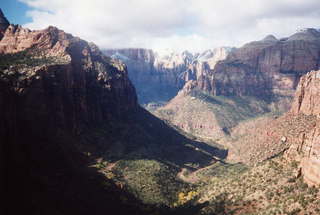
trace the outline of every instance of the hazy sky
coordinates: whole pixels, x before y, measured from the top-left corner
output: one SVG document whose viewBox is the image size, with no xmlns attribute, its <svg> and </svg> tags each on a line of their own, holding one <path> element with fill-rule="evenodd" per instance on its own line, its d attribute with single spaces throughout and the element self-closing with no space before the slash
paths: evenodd
<svg viewBox="0 0 320 215">
<path fill-rule="evenodd" d="M 239 46 L 249 41 L 262 39 L 266 34 L 273 34 L 278 37 L 287 36 L 294 33 L 297 29 L 308 27 L 320 28 L 320 0 L 18 0 L 27 6 L 24 12 L 27 19 L 24 26 L 33 29 L 41 29 L 53 25 L 82 38 L 95 43 L 103 48 L 143 47 L 159 49 L 168 48 L 180 50 L 188 49 L 192 51 L 196 51 L 221 46 Z"/>
</svg>

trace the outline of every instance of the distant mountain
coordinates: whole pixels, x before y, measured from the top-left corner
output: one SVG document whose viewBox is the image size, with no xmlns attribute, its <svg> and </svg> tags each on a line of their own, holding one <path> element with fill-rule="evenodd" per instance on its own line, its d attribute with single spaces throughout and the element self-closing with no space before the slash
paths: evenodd
<svg viewBox="0 0 320 215">
<path fill-rule="evenodd" d="M 146 105 L 149 103 L 165 103 L 175 96 L 188 80 L 194 80 L 203 79 L 208 70 L 212 70 L 217 62 L 226 58 L 227 54 L 232 51 L 232 48 L 216 48 L 218 49 L 208 50 L 202 53 L 193 54 L 187 51 L 181 52 L 181 53 L 168 50 L 160 52 L 144 49 L 118 49 L 104 50 L 104 53 L 112 58 L 120 60 L 128 65 L 129 76 L 137 90 L 138 99 L 140 104 Z"/>
</svg>

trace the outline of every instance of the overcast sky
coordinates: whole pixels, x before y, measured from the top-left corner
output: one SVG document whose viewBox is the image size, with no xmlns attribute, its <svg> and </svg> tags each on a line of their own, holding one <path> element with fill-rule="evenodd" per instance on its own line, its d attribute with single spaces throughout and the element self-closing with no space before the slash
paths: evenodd
<svg viewBox="0 0 320 215">
<path fill-rule="evenodd" d="M 298 29 L 308 27 L 320 28 L 320 0 L 18 0 L 28 5 L 27 15 L 31 21 L 24 26 L 33 29 L 42 29 L 48 26 L 53 25 L 82 38 L 95 43 L 102 48 L 114 48 L 137 47 L 158 49 L 171 48 L 179 51 L 183 50 L 198 51 L 221 46 L 240 46 L 249 41 L 261 39 L 268 34 L 273 34 L 277 37 L 283 37 L 292 34 Z"/>
</svg>

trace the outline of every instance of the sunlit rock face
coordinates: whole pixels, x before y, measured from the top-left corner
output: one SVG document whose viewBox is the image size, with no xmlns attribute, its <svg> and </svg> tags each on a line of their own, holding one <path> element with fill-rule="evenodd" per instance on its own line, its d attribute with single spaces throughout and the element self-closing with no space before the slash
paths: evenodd
<svg viewBox="0 0 320 215">
<path fill-rule="evenodd" d="M 227 59 L 217 64 L 213 72 L 213 76 L 211 84 L 211 93 L 215 95 L 255 96 L 270 99 L 276 97 L 293 97 L 297 85 L 301 76 L 312 70 L 319 69 L 320 51 L 320 32 L 314 29 L 305 29 L 289 37 L 278 40 L 274 36 L 270 35 L 262 40 L 249 43 L 237 49 L 230 54 Z"/>
<path fill-rule="evenodd" d="M 307 132 L 301 133 L 294 143 L 291 146 L 286 154 L 287 157 L 292 160 L 296 160 L 300 161 L 301 168 L 303 176 L 306 182 L 311 185 L 315 185 L 320 184 L 320 118 L 320 106 L 319 102 L 320 98 L 320 71 L 314 71 L 309 73 L 302 77 L 298 86 L 294 101 L 292 107 L 291 112 L 295 115 L 303 114 L 304 115 L 311 115 L 316 117 L 317 119 L 313 129 L 311 129 Z"/>
</svg>

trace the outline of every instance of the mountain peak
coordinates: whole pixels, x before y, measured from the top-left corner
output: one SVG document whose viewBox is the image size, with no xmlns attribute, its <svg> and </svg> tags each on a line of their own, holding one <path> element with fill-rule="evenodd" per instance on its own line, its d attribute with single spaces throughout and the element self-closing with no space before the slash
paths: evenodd
<svg viewBox="0 0 320 215">
<path fill-rule="evenodd" d="M 0 7 L 0 31 L 5 31 L 10 24 L 6 17 L 4 15 Z"/>
<path fill-rule="evenodd" d="M 4 15 L 2 9 L 0 7 L 0 17 L 3 17 Z"/>
<path fill-rule="evenodd" d="M 278 39 L 273 35 L 268 35 L 262 40 L 265 41 L 278 41 Z"/>
</svg>

